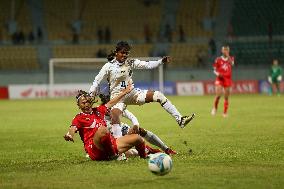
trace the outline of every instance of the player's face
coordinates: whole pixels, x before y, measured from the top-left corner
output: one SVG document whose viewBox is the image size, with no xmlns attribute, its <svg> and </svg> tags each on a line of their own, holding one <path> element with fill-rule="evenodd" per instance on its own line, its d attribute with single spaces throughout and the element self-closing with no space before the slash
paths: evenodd
<svg viewBox="0 0 284 189">
<path fill-rule="evenodd" d="M 273 65 L 278 65 L 278 60 L 273 60 Z"/>
<path fill-rule="evenodd" d="M 225 47 L 222 47 L 222 53 L 224 57 L 229 57 L 229 52 L 230 52 L 229 48 Z"/>
<path fill-rule="evenodd" d="M 83 96 L 79 99 L 78 104 L 79 108 L 83 111 L 82 112 L 86 113 L 90 113 L 92 110 L 92 102 L 91 98 L 90 98 Z"/>
<path fill-rule="evenodd" d="M 116 53 L 116 60 L 121 63 L 122 63 L 127 59 L 129 55 L 129 51 L 125 50 L 127 49 L 123 49 L 119 51 Z"/>
</svg>

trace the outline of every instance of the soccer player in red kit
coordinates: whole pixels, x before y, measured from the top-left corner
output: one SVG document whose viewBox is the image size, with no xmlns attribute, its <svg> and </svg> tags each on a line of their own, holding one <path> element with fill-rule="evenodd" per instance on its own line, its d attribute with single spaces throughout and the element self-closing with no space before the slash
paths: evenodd
<svg viewBox="0 0 284 189">
<path fill-rule="evenodd" d="M 224 91 L 224 102 L 223 117 L 227 117 L 227 113 L 229 104 L 229 97 L 232 84 L 232 67 L 234 64 L 234 57 L 230 56 L 230 50 L 229 46 L 223 46 L 221 52 L 222 50 L 222 56 L 216 58 L 214 64 L 213 63 L 214 72 L 216 76 L 215 84 L 215 88 L 216 96 L 214 102 L 214 106 L 211 112 L 212 115 L 215 115 L 217 111 L 219 101 L 223 91 Z"/>
<path fill-rule="evenodd" d="M 93 108 L 92 107 L 94 100 L 87 92 L 83 91 L 79 91 L 79 93 L 76 97 L 77 101 L 77 104 L 82 111 L 73 118 L 72 123 L 68 131 L 64 137 L 65 140 L 74 142 L 74 136 L 76 132 L 79 132 L 80 137 L 83 142 L 85 150 L 88 154 L 91 159 L 99 161 L 102 160 L 110 160 L 116 158 L 120 154 L 125 152 L 134 146 L 137 150 L 140 157 L 144 158 L 146 157 L 145 148 L 145 144 L 144 139 L 140 136 L 136 134 L 127 135 L 116 139 L 110 134 L 106 126 L 106 123 L 104 119 L 105 115 L 113 105 L 114 105 L 133 89 L 132 85 L 130 84 L 115 98 L 114 98 L 106 104 Z"/>
</svg>

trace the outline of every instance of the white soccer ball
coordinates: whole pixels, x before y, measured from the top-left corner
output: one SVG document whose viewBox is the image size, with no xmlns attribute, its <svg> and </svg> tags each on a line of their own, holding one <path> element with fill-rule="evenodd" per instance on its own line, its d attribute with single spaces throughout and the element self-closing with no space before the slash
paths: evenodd
<svg viewBox="0 0 284 189">
<path fill-rule="evenodd" d="M 170 156 L 164 153 L 157 153 L 155 154 L 151 154 L 148 163 L 148 167 L 151 172 L 157 175 L 161 175 L 160 176 L 168 174 L 171 171 L 172 167 L 172 160 Z"/>
</svg>

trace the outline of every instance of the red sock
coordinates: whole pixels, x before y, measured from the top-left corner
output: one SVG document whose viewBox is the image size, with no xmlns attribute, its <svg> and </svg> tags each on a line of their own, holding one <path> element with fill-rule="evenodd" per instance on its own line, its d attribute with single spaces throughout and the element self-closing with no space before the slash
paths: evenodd
<svg viewBox="0 0 284 189">
<path fill-rule="evenodd" d="M 154 154 L 159 152 L 163 152 L 161 150 L 150 147 L 152 146 L 146 145 L 145 144 L 145 148 L 148 150 L 148 154 Z"/>
<path fill-rule="evenodd" d="M 145 151 L 145 143 L 143 140 L 143 142 L 135 146 L 136 150 L 137 150 L 140 157 L 142 158 L 146 158 L 147 155 Z"/>
<path fill-rule="evenodd" d="M 228 99 L 225 99 L 224 102 L 224 114 L 226 114 L 228 109 L 229 103 Z"/>
<path fill-rule="evenodd" d="M 105 151 L 110 157 L 116 155 L 117 155 L 118 152 L 116 146 L 113 146 L 112 139 L 110 133 L 108 133 L 102 137 L 100 141 L 101 141 L 101 143 L 103 146 Z M 113 140 L 115 140 L 114 138 Z"/>
<path fill-rule="evenodd" d="M 220 100 L 220 96 L 217 96 L 215 99 L 214 103 L 214 107 L 217 111 L 219 100 Z"/>
</svg>

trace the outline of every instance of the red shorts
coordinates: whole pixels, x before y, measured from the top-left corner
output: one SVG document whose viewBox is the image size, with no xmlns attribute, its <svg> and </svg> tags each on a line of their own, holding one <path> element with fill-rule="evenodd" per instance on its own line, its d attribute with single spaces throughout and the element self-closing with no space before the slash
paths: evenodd
<svg viewBox="0 0 284 189">
<path fill-rule="evenodd" d="M 107 153 L 97 148 L 93 142 L 94 141 L 89 141 L 91 142 L 87 145 L 85 145 L 85 149 L 91 159 L 96 161 L 109 160 L 110 160 L 110 158 Z M 112 145 L 116 152 L 118 152 L 116 141 L 116 139 L 115 138 L 111 136 L 111 139 Z"/>
<path fill-rule="evenodd" d="M 221 85 L 223 87 L 231 87 L 232 85 L 232 80 L 229 78 L 221 77 L 223 78 L 217 77 L 215 81 L 215 85 Z"/>
</svg>

